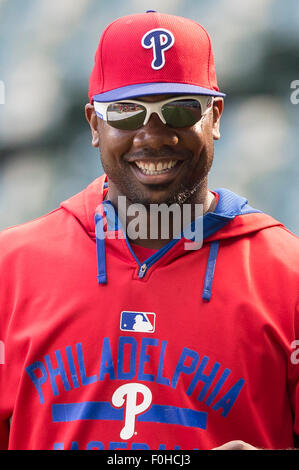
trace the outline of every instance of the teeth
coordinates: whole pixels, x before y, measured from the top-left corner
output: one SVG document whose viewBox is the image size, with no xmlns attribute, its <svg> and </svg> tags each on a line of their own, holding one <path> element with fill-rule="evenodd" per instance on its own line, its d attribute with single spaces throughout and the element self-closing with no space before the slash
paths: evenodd
<svg viewBox="0 0 299 470">
<path fill-rule="evenodd" d="M 155 163 L 151 162 L 146 162 L 136 161 L 135 163 L 139 169 L 141 169 L 144 174 L 159 174 L 165 172 L 169 169 L 173 168 L 177 163 L 177 160 L 172 160 L 168 161 L 159 161 Z"/>
</svg>

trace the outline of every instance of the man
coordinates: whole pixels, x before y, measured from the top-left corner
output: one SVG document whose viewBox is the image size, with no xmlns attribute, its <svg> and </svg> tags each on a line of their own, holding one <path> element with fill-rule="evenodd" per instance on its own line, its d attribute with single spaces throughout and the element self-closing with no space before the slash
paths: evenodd
<svg viewBox="0 0 299 470">
<path fill-rule="evenodd" d="M 5 231 L 0 235 L 1 257 L 1 338 L 5 343 L 6 363 L 1 368 L 1 446 L 12 449 L 213 449 L 293 448 L 298 432 L 298 367 L 295 347 L 298 334 L 298 262 L 298 239 L 279 222 L 248 205 L 247 200 L 225 189 L 209 191 L 207 178 L 213 159 L 213 141 L 219 138 L 224 94 L 218 89 L 209 35 L 201 26 L 190 20 L 150 11 L 118 19 L 107 27 L 101 38 L 91 76 L 86 116 L 91 128 L 93 147 L 99 147 L 105 173 L 83 191 L 61 204 L 60 208 L 37 220 Z M 180 214 L 189 209 L 189 221 L 176 219 L 176 207 Z M 163 229 L 167 207 L 168 211 L 168 232 Z M 151 208 L 161 207 L 160 218 Z M 138 224 L 135 217 L 139 209 Z"/>
</svg>

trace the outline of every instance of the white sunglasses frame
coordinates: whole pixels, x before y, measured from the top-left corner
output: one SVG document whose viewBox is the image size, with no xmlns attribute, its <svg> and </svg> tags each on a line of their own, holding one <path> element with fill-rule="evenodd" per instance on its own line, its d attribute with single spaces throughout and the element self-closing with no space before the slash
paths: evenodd
<svg viewBox="0 0 299 470">
<path fill-rule="evenodd" d="M 147 124 L 152 114 L 152 113 L 156 113 L 159 117 L 163 123 L 167 125 L 166 121 L 163 116 L 161 110 L 162 106 L 170 102 L 189 99 L 194 99 L 199 102 L 203 111 L 201 117 L 198 122 L 202 119 L 212 105 L 214 100 L 212 95 L 179 95 L 162 101 L 150 102 L 140 101 L 128 98 L 129 99 L 109 102 L 99 102 L 95 100 L 93 104 L 97 115 L 100 119 L 107 121 L 107 110 L 109 106 L 114 103 L 131 103 L 138 104 L 142 106 L 146 109 L 146 113 L 144 121 L 141 127 Z"/>
</svg>

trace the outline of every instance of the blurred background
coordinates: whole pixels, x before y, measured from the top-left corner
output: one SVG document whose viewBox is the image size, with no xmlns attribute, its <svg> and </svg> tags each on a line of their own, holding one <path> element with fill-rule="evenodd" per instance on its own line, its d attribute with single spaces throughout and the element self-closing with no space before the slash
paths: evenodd
<svg viewBox="0 0 299 470">
<path fill-rule="evenodd" d="M 88 80 L 100 34 L 109 22 L 123 15 L 142 12 L 151 9 L 187 17 L 199 22 L 208 30 L 212 38 L 219 88 L 227 94 L 221 128 L 222 139 L 215 143 L 214 165 L 210 175 L 210 189 L 226 187 L 248 198 L 251 205 L 264 211 L 281 221 L 292 231 L 299 235 L 298 187 L 299 165 L 298 153 L 299 141 L 299 105 L 291 103 L 291 82 L 299 79 L 299 0 L 253 0 L 249 2 L 234 0 L 150 0 L 109 0 L 0 0 L 0 80 L 5 84 L 5 104 L 0 100 L 0 230 L 40 216 L 56 208 L 60 202 L 81 190 L 103 172 L 97 150 L 91 146 L 89 127 L 84 116 L 84 106 L 87 101 Z"/>
</svg>

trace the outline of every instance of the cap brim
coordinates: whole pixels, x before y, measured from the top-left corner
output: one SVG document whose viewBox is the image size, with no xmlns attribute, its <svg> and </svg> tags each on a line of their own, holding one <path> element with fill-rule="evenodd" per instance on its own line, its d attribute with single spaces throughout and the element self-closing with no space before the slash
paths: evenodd
<svg viewBox="0 0 299 470">
<path fill-rule="evenodd" d="M 225 97 L 225 94 L 217 91 L 193 85 L 181 83 L 145 83 L 143 84 L 129 85 L 92 96 L 94 101 L 106 102 L 120 100 L 142 96 L 158 94 L 197 94 L 213 96 Z"/>
</svg>

